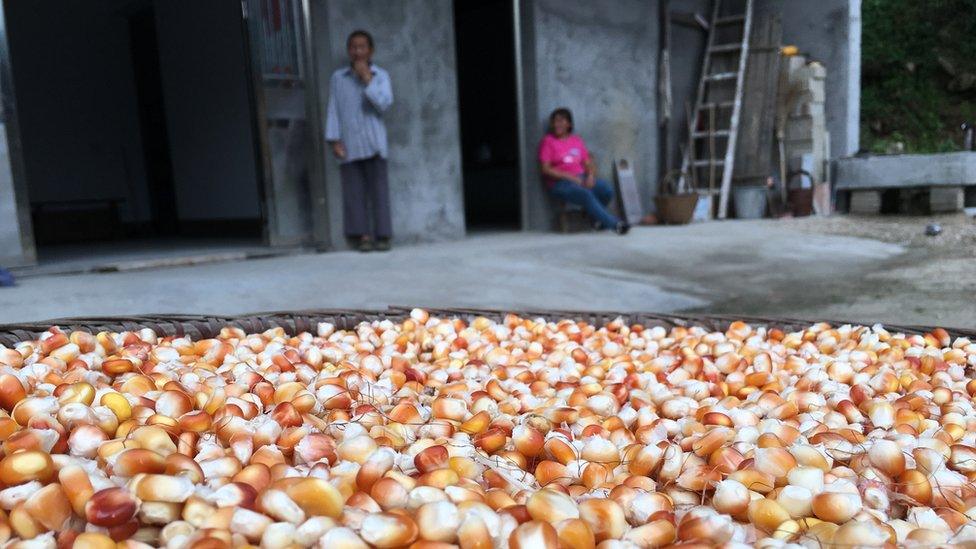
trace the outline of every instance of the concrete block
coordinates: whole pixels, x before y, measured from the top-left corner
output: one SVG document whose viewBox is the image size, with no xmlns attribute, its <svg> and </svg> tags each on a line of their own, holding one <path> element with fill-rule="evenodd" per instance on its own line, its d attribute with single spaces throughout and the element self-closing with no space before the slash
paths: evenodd
<svg viewBox="0 0 976 549">
<path fill-rule="evenodd" d="M 923 187 L 942 186 L 954 187 L 976 185 L 976 152 L 955 152 L 950 153 L 923 155 L 892 155 L 842 158 L 837 161 L 836 180 L 838 189 Z"/>
<path fill-rule="evenodd" d="M 798 140 L 815 139 L 819 140 L 818 137 L 822 136 L 826 130 L 826 126 L 822 118 L 804 116 L 806 117 L 792 117 L 787 121 L 786 128 L 786 140 Z"/>
<path fill-rule="evenodd" d="M 800 135 L 792 139 L 785 139 L 784 142 L 788 149 L 792 146 L 796 146 L 804 148 L 809 148 L 815 152 L 819 153 L 822 149 L 824 140 L 821 136 L 815 133 L 813 134 Z M 791 149 L 791 152 L 796 152 Z"/>
<path fill-rule="evenodd" d="M 789 116 L 801 116 L 809 114 L 805 109 L 805 105 L 812 104 L 823 106 L 824 102 L 822 97 L 815 97 L 810 91 L 805 91 L 796 93 L 796 101 L 792 104 L 790 108 Z"/>
<path fill-rule="evenodd" d="M 788 81 L 791 86 L 795 86 L 799 79 L 804 78 L 804 68 L 806 61 L 805 55 L 804 57 L 799 55 L 786 58 L 784 70 L 787 74 Z"/>
<path fill-rule="evenodd" d="M 814 151 L 814 144 L 812 140 L 797 140 L 793 141 L 786 141 L 785 144 L 788 155 L 795 156 L 806 154 L 812 154 Z"/>
<path fill-rule="evenodd" d="M 931 213 L 949 213 L 961 211 L 964 206 L 964 192 L 962 187 L 932 187 L 929 191 L 929 208 Z"/>
<path fill-rule="evenodd" d="M 798 105 L 796 109 L 797 112 L 792 114 L 792 116 L 801 116 L 817 118 L 825 121 L 825 110 L 823 102 L 805 102 Z"/>
<path fill-rule="evenodd" d="M 826 148 L 826 140 L 816 134 L 804 137 L 798 139 L 787 139 L 784 141 L 788 154 L 792 156 L 809 152 L 819 155 Z"/>
<path fill-rule="evenodd" d="M 823 94 L 825 89 L 825 81 L 820 79 L 810 78 L 806 78 L 799 81 L 797 88 L 801 90 L 816 93 Z"/>
<path fill-rule="evenodd" d="M 806 63 L 806 57 L 802 55 L 797 55 L 786 58 L 786 70 L 792 74 L 802 69 Z"/>
<path fill-rule="evenodd" d="M 815 86 L 797 93 L 797 102 L 805 102 L 824 103 L 826 98 L 825 91 L 823 86 Z"/>
<path fill-rule="evenodd" d="M 791 117 L 786 124 L 786 140 L 803 140 L 810 139 L 813 125 L 813 120 L 809 117 Z"/>
<path fill-rule="evenodd" d="M 880 213 L 882 199 L 880 191 L 872 190 L 860 190 L 851 192 L 849 209 L 851 214 L 860 215 L 876 215 Z"/>
</svg>

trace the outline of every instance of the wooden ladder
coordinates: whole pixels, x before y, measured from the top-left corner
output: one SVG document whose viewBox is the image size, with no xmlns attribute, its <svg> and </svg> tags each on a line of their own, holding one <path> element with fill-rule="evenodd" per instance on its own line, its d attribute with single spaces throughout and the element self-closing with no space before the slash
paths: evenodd
<svg viewBox="0 0 976 549">
<path fill-rule="evenodd" d="M 753 11 L 753 0 L 744 0 L 744 10 L 740 13 L 722 13 L 722 0 L 714 0 L 714 4 L 696 97 L 689 124 L 689 145 L 684 154 L 678 188 L 679 192 L 694 191 L 690 182 L 706 180 L 692 170 L 708 170 L 709 194 L 715 196 L 714 177 L 716 167 L 721 169 L 720 200 L 717 214 L 720 220 L 727 218 L 742 100 L 742 96 Z M 709 124 L 705 130 L 699 129 L 707 118 Z M 724 147 L 715 145 L 717 140 L 725 141 Z M 715 69 L 717 65 L 727 67 Z"/>
</svg>

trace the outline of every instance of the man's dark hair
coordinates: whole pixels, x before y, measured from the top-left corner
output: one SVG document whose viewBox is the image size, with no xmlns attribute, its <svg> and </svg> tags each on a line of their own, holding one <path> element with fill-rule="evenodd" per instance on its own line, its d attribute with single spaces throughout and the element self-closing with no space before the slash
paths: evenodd
<svg viewBox="0 0 976 549">
<path fill-rule="evenodd" d="M 549 118 L 550 132 L 552 131 L 552 127 L 554 122 L 557 117 L 563 117 L 568 121 L 569 125 L 569 133 L 572 133 L 574 125 L 572 113 L 569 109 L 564 107 L 561 107 L 556 109 L 550 114 Z"/>
<path fill-rule="evenodd" d="M 366 31 L 361 29 L 357 29 L 350 33 L 347 39 L 347 49 L 351 44 L 352 40 L 357 36 L 365 38 L 369 46 L 370 50 L 375 49 L 373 39 L 370 33 Z"/>
</svg>

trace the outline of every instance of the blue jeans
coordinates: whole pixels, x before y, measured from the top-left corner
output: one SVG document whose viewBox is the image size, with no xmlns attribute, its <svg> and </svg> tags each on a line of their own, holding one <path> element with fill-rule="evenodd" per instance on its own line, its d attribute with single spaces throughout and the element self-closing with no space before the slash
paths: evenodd
<svg viewBox="0 0 976 549">
<path fill-rule="evenodd" d="M 616 227 L 620 220 L 606 209 L 614 194 L 613 190 L 609 183 L 602 179 L 597 179 L 593 188 L 589 189 L 568 180 L 558 180 L 549 191 L 556 198 L 566 202 L 582 206 L 590 218 L 601 224 L 603 228 L 611 229 Z"/>
</svg>

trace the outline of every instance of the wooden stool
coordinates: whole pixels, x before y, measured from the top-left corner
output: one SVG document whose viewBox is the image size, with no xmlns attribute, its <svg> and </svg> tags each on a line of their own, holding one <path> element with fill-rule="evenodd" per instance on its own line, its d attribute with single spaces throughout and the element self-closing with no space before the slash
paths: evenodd
<svg viewBox="0 0 976 549">
<path fill-rule="evenodd" d="M 571 222 L 572 218 L 578 218 L 582 220 L 582 226 L 587 227 L 590 225 L 588 216 L 582 206 L 562 201 L 557 201 L 557 205 L 560 231 L 565 234 L 571 232 Z"/>
</svg>

